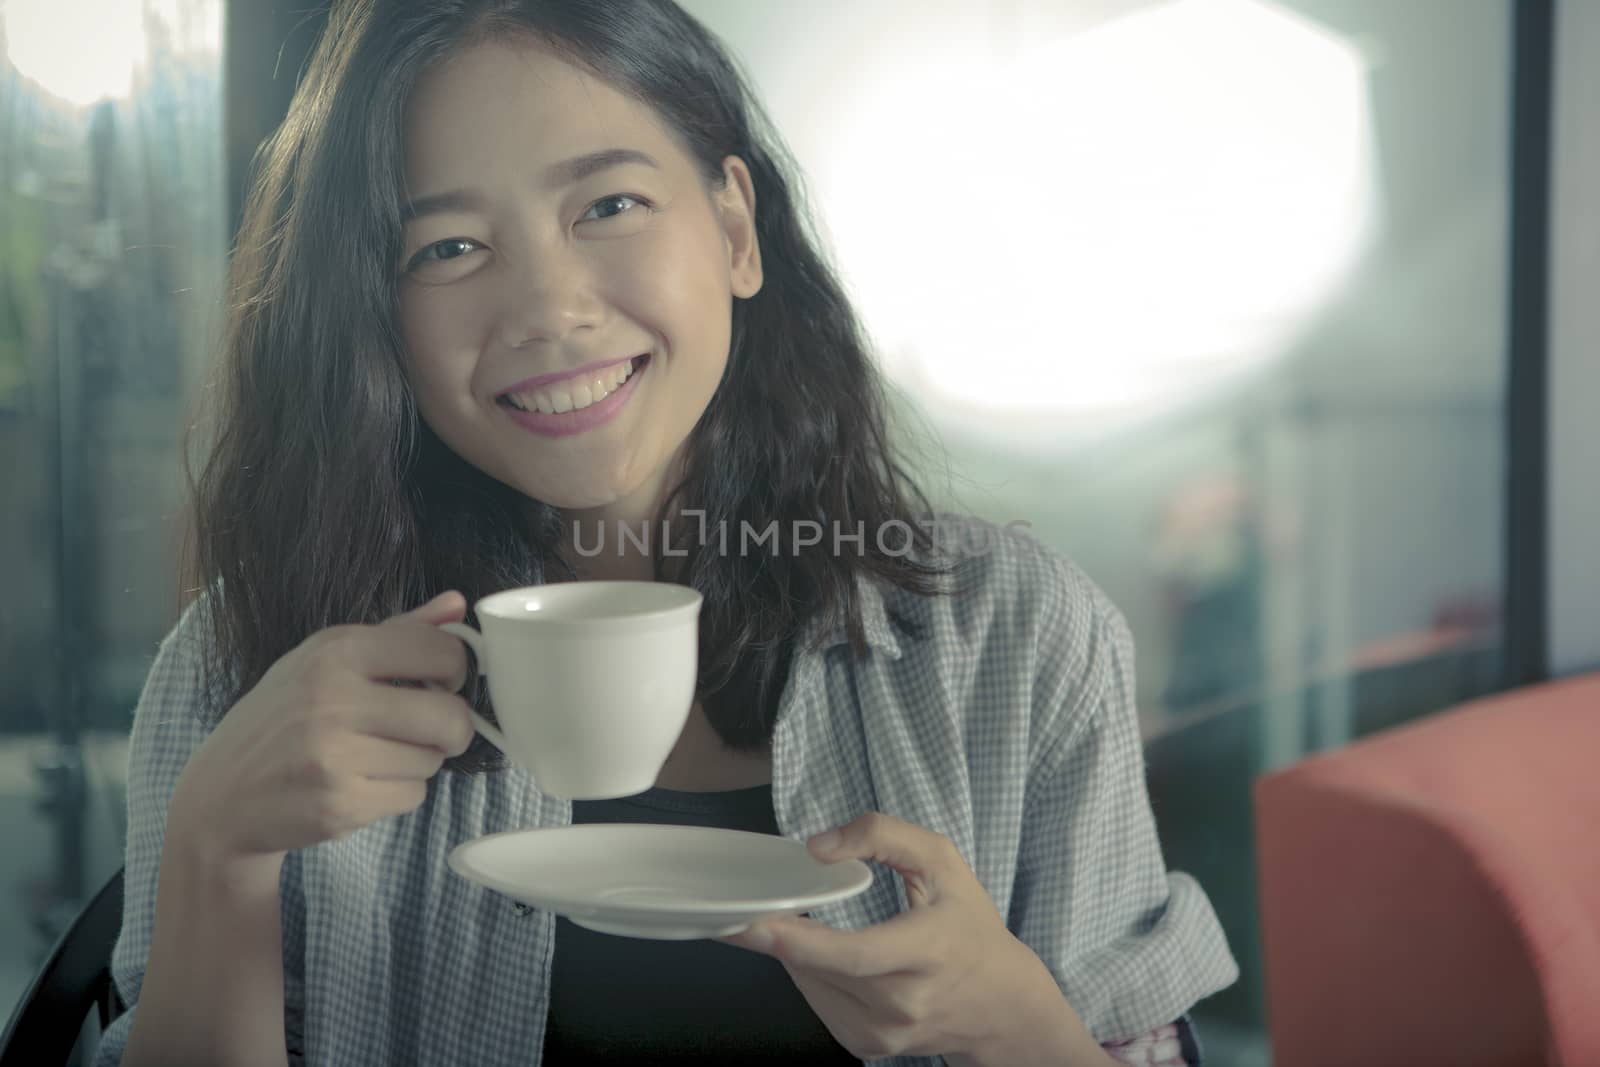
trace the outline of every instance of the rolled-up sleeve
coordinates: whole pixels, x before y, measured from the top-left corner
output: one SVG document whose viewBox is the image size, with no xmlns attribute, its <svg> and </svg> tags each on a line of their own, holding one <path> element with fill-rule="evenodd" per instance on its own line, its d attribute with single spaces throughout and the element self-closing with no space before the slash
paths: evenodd
<svg viewBox="0 0 1600 1067">
<path fill-rule="evenodd" d="M 208 693 L 202 667 L 201 651 L 208 625 L 203 615 L 207 601 L 203 598 L 190 606 L 160 645 L 136 707 L 130 738 L 127 774 L 127 825 L 122 926 L 111 959 L 111 975 L 128 1011 L 113 1022 L 101 1036 L 95 1052 L 94 1067 L 119 1064 L 136 1013 L 151 944 L 168 807 L 178 776 L 207 737 Z M 298 1015 L 299 976 L 286 970 L 286 1007 L 291 1032 Z M 295 917 L 286 909 L 284 924 L 285 943 L 293 943 Z"/>
<path fill-rule="evenodd" d="M 1052 599 L 1041 629 L 1034 714 L 1038 738 L 1028 780 L 1017 876 L 1009 917 L 1010 927 L 1049 967 L 1069 1002 L 1100 1043 L 1139 1037 L 1179 1019 L 1199 1000 L 1229 986 L 1239 973 L 1209 899 L 1193 877 L 1165 868 L 1148 792 L 1135 697 L 1133 642 L 1125 622 L 1113 605 L 1079 573 L 1061 564 L 1062 596 Z"/>
<path fill-rule="evenodd" d="M 119 1063 L 133 1019 L 149 953 L 168 805 L 176 780 L 206 734 L 200 715 L 203 690 L 197 606 L 191 606 L 159 647 L 136 707 L 130 741 L 127 774 L 127 824 L 122 925 L 112 956 L 111 971 L 117 990 L 130 1009 L 105 1031 L 96 1050 L 95 1067 Z"/>
</svg>

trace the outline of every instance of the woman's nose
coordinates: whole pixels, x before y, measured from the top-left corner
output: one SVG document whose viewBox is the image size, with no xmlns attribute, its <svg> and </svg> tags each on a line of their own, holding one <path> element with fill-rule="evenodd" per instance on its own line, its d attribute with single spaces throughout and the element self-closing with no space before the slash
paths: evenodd
<svg viewBox="0 0 1600 1067">
<path fill-rule="evenodd" d="M 540 268 L 513 272 L 508 280 L 502 323 L 503 342 L 509 347 L 516 348 L 536 343 L 559 343 L 578 331 L 598 326 L 602 316 L 602 306 L 592 281 L 582 267 L 569 262 L 550 263 Z"/>
</svg>

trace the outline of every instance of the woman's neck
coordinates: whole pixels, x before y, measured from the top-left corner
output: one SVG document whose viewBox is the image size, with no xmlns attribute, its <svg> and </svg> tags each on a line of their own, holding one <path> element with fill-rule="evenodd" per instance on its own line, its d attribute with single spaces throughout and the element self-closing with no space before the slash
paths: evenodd
<svg viewBox="0 0 1600 1067">
<path fill-rule="evenodd" d="M 670 580 L 677 570 L 677 555 L 663 553 L 668 532 L 654 515 L 630 517 L 608 510 L 566 516 L 564 520 L 559 556 L 571 566 L 579 580 L 627 580 L 650 581 L 655 579 L 655 557 L 662 556 L 665 563 L 664 571 Z"/>
<path fill-rule="evenodd" d="M 593 556 L 577 554 L 564 547 L 562 558 L 572 566 L 576 580 L 620 580 L 649 581 L 654 580 L 654 564 L 650 557 L 630 549 L 626 554 L 617 554 L 608 544 L 606 550 Z"/>
<path fill-rule="evenodd" d="M 662 555 L 666 533 L 660 511 L 670 485 L 681 475 L 682 456 L 669 465 L 671 476 L 664 470 L 628 496 L 599 507 L 568 511 L 563 514 L 560 549 L 560 558 L 569 563 L 580 580 L 654 580 L 654 558 Z M 678 521 L 683 504 L 680 498 L 664 522 L 669 529 Z M 678 568 L 674 556 L 663 556 L 669 581 Z"/>
</svg>

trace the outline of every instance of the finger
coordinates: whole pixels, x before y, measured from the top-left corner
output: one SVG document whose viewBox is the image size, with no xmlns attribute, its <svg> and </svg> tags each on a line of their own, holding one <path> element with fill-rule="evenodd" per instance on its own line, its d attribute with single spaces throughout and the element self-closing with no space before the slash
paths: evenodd
<svg viewBox="0 0 1600 1067">
<path fill-rule="evenodd" d="M 740 933 L 718 939 L 777 959 L 792 969 L 845 978 L 862 978 L 926 970 L 933 965 L 931 947 L 939 942 L 926 931 L 925 922 L 932 919 L 924 913 L 903 912 L 886 921 L 858 930 L 841 930 L 815 920 L 797 917 L 765 919 Z"/>
<path fill-rule="evenodd" d="M 350 724 L 353 729 L 376 738 L 431 748 L 449 756 L 461 755 L 471 743 L 475 732 L 464 700 L 454 694 L 432 691 L 375 685 L 373 698 L 359 703 Z"/>
<path fill-rule="evenodd" d="M 418 621 L 431 625 L 449 621 L 461 621 L 465 616 L 467 606 L 465 597 L 456 590 L 448 590 L 437 595 L 423 604 L 393 616 L 387 621 L 404 620 Z"/>
<path fill-rule="evenodd" d="M 853 858 L 874 861 L 894 869 L 904 880 L 909 906 L 916 907 L 930 904 L 937 898 L 941 885 L 954 889 L 974 877 L 959 852 L 947 837 L 903 820 L 878 812 L 869 812 L 834 831 L 814 836 L 808 842 L 808 848 L 818 860 L 833 862 Z"/>
<path fill-rule="evenodd" d="M 816 974 L 804 972 L 791 972 L 791 977 L 796 987 L 832 1036 L 851 1053 L 865 1058 L 877 1013 L 866 999 L 853 990 Z"/>
<path fill-rule="evenodd" d="M 364 817 L 361 826 L 380 818 L 408 813 L 419 807 L 427 797 L 428 781 L 411 781 L 366 779 L 358 784 L 356 793 L 358 809 Z"/>
<path fill-rule="evenodd" d="M 468 663 L 465 646 L 460 639 L 431 623 L 415 618 L 395 618 L 374 627 L 359 627 L 352 637 L 352 668 L 373 681 L 402 680 L 439 683 L 452 692 L 459 690 L 466 682 Z"/>
<path fill-rule="evenodd" d="M 436 748 L 406 743 L 369 735 L 357 735 L 352 741 L 349 754 L 344 759 L 343 766 L 365 778 L 383 781 L 418 781 L 430 778 L 439 771 L 447 754 Z"/>
<path fill-rule="evenodd" d="M 874 1013 L 873 1007 L 851 980 L 841 980 L 826 973 L 796 969 L 790 972 L 791 979 L 825 1023 L 831 1018 L 847 1020 L 859 1026 L 869 1021 Z"/>
</svg>

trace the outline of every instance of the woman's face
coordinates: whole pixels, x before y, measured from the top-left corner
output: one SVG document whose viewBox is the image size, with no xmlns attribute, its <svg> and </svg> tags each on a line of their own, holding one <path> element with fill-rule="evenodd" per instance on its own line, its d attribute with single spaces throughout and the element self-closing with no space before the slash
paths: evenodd
<svg viewBox="0 0 1600 1067">
<path fill-rule="evenodd" d="M 406 114 L 405 176 L 409 197 L 400 264 L 399 313 L 409 380 L 423 419 L 453 451 L 499 480 L 555 507 L 631 520 L 651 515 L 676 476 L 679 450 L 717 388 L 729 354 L 732 298 L 753 296 L 763 280 L 753 226 L 754 198 L 746 165 L 735 156 L 724 161 L 725 188 L 709 191 L 690 158 L 652 109 L 538 47 L 487 42 L 462 50 L 428 72 L 415 89 Z"/>
</svg>

